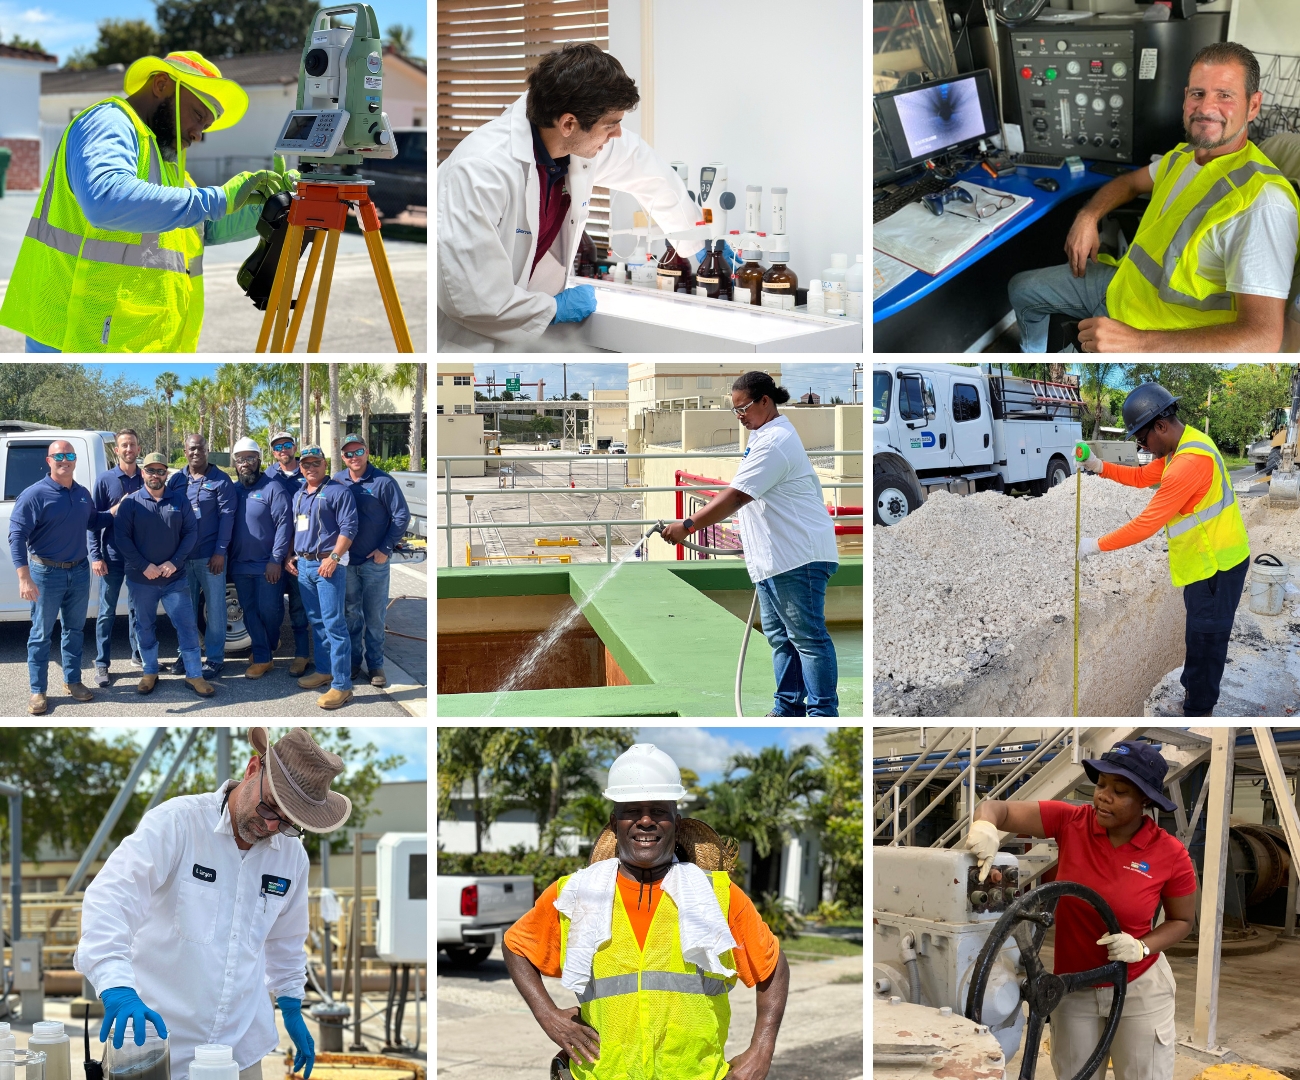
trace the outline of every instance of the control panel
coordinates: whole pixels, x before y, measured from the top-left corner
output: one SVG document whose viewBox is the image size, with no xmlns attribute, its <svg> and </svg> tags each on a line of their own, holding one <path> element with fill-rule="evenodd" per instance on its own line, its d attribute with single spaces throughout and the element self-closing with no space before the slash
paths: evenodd
<svg viewBox="0 0 1300 1080">
<path fill-rule="evenodd" d="M 1132 29 L 1080 30 L 1053 28 L 1011 33 L 1012 60 L 1020 108 L 1025 150 L 1111 161 L 1131 162 L 1133 143 L 1133 104 L 1135 95 L 1134 34 Z"/>
</svg>

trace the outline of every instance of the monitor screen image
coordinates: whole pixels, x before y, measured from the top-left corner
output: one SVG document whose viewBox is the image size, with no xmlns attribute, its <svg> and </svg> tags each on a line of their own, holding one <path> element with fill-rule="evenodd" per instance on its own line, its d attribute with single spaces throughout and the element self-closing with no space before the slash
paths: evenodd
<svg viewBox="0 0 1300 1080">
<path fill-rule="evenodd" d="M 903 168 L 999 133 L 990 74 L 986 69 L 973 73 L 878 95 L 876 101 L 877 111 L 889 145 L 895 168 Z"/>
</svg>

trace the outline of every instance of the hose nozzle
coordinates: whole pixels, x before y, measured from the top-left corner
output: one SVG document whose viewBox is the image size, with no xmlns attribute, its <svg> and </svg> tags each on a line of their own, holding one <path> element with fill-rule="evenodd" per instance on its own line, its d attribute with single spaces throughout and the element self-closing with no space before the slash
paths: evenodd
<svg viewBox="0 0 1300 1080">
<path fill-rule="evenodd" d="M 662 520 L 659 520 L 655 525 L 650 528 L 644 536 L 643 539 L 648 539 L 649 536 L 657 532 L 662 533 L 666 523 Z"/>
</svg>

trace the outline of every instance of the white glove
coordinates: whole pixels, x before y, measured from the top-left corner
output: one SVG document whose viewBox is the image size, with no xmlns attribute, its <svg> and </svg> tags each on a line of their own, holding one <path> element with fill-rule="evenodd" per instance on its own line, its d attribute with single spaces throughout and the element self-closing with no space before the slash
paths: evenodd
<svg viewBox="0 0 1300 1080">
<path fill-rule="evenodd" d="M 1109 961 L 1123 961 L 1129 963 L 1135 963 L 1144 959 L 1145 955 L 1143 943 L 1138 939 L 1126 933 L 1106 934 L 1097 940 L 1097 944 L 1107 946 Z"/>
<path fill-rule="evenodd" d="M 975 855 L 979 862 L 979 882 L 984 883 L 992 866 L 993 857 L 998 853 L 1001 841 L 999 831 L 993 823 L 986 820 L 975 820 L 964 842 L 965 849 Z"/>
<path fill-rule="evenodd" d="M 1097 539 L 1091 538 L 1083 538 L 1080 542 L 1077 551 L 1077 561 L 1081 562 L 1091 555 L 1099 554 L 1101 550 Z"/>
</svg>

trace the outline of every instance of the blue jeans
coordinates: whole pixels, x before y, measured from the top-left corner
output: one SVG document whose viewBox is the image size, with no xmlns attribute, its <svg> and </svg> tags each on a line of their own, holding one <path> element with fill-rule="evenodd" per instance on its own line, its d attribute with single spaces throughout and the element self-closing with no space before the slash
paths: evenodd
<svg viewBox="0 0 1300 1080">
<path fill-rule="evenodd" d="M 188 678 L 199 678 L 203 672 L 196 618 L 190 591 L 185 581 L 159 579 L 155 582 L 139 583 L 127 579 L 128 592 L 134 602 L 137 614 L 137 627 L 144 674 L 159 674 L 159 647 L 156 634 L 157 608 L 161 602 L 178 635 L 180 653 Z"/>
<path fill-rule="evenodd" d="M 297 562 L 301 598 L 311 625 L 316 671 L 332 673 L 332 689 L 351 691 L 351 651 L 345 615 L 347 579 L 351 571 L 350 567 L 338 566 L 329 578 L 319 576 L 320 561 L 299 558 Z M 323 662 L 328 658 L 328 666 Z"/>
<path fill-rule="evenodd" d="M 1211 715 L 1220 695 L 1220 687 L 1232 630 L 1250 563 L 1249 556 L 1230 569 L 1217 571 L 1212 577 L 1188 584 L 1183 589 L 1186 612 L 1185 639 L 1185 662 L 1180 681 L 1185 689 L 1185 715 Z"/>
<path fill-rule="evenodd" d="M 99 580 L 99 608 L 96 624 L 96 666 L 108 667 L 110 663 L 111 639 L 115 624 L 116 608 L 125 578 L 125 564 L 108 562 L 108 574 Z M 128 589 L 128 629 L 132 658 L 139 658 L 140 653 L 133 599 Z"/>
<path fill-rule="evenodd" d="M 250 636 L 252 662 L 258 664 L 271 662 L 284 612 L 280 583 L 267 583 L 264 573 L 233 575 L 233 581 L 243 613 L 245 626 Z"/>
<path fill-rule="evenodd" d="M 353 667 L 359 667 L 364 659 L 368 671 L 373 673 L 384 666 L 385 622 L 390 580 L 390 563 L 377 564 L 372 558 L 348 566 L 347 573 L 345 613 L 351 646 L 351 662 Z"/>
<path fill-rule="evenodd" d="M 1088 262 L 1084 278 L 1075 278 L 1068 264 L 1022 272 L 1014 276 L 1008 284 L 1009 299 L 1016 315 L 1020 331 L 1021 352 L 1041 353 L 1046 351 L 1049 318 L 1052 313 L 1059 313 L 1075 320 L 1107 315 L 1106 291 L 1118 268 L 1105 264 Z"/>
<path fill-rule="evenodd" d="M 201 593 L 206 597 L 207 622 L 204 643 L 208 662 L 215 667 L 223 663 L 227 628 L 226 583 L 225 573 L 213 574 L 208 569 L 208 558 L 188 560 L 187 569 L 192 610 L 196 617 Z"/>
<path fill-rule="evenodd" d="M 26 337 L 25 344 L 25 352 L 30 353 L 61 353 L 61 350 L 52 347 L 46 346 L 30 337 Z"/>
<path fill-rule="evenodd" d="M 777 687 L 775 694 L 775 713 L 781 716 L 838 716 L 837 660 L 833 644 L 825 623 L 824 610 L 827 583 L 839 564 L 828 562 L 812 562 L 757 583 L 763 631 L 772 648 Z"/>
<path fill-rule="evenodd" d="M 39 591 L 38 599 L 31 604 L 31 628 L 28 640 L 28 662 L 31 693 L 46 693 L 52 634 L 56 617 L 62 623 L 61 650 L 64 679 L 67 684 L 80 683 L 84 630 L 88 610 L 90 571 L 88 559 L 83 559 L 69 570 L 49 567 L 32 560 L 29 568 L 32 581 Z"/>
<path fill-rule="evenodd" d="M 299 579 L 286 571 L 281 575 L 280 586 L 282 593 L 287 593 L 289 616 L 295 642 L 294 651 L 295 657 L 309 658 L 310 637 L 307 614 L 302 601 Z M 282 615 L 275 628 L 274 645 L 278 646 L 280 628 L 283 621 Z"/>
</svg>

